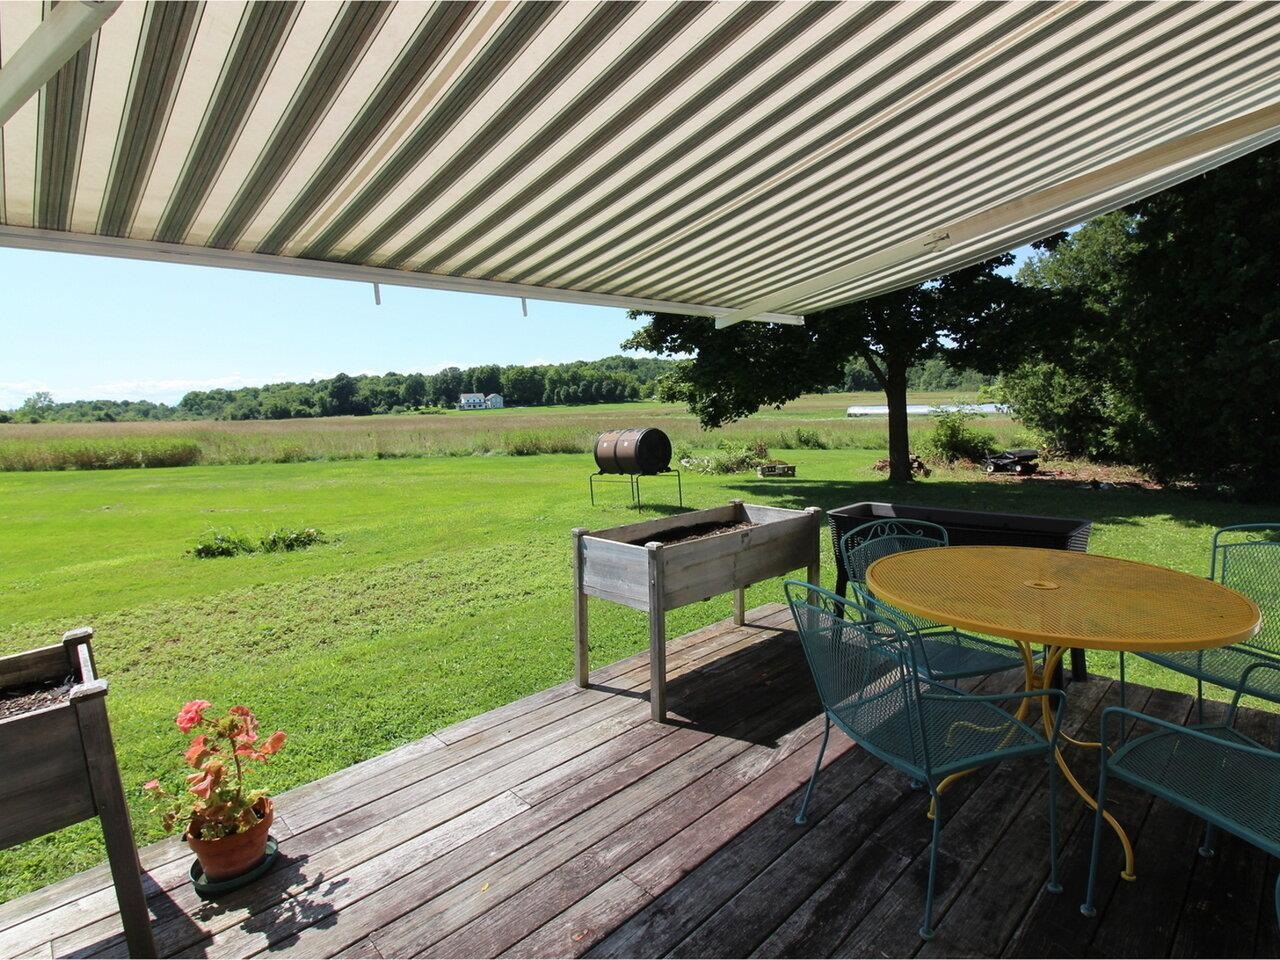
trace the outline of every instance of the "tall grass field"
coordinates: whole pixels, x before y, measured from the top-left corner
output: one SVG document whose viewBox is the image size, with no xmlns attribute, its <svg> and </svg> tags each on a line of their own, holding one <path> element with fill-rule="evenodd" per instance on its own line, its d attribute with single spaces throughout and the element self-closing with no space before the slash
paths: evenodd
<svg viewBox="0 0 1280 960">
<path fill-rule="evenodd" d="M 180 421 L 68 424 L 0 424 L 0 471 L 31 471 L 375 459 L 436 456 L 517 455 L 590 452 L 596 435 L 603 430 L 640 424 L 662 427 L 675 441 L 710 446 L 720 437 L 762 442 L 770 448 L 789 449 L 800 447 L 883 449 L 888 446 L 885 418 L 845 418 L 848 405 L 883 402 L 872 394 L 830 394 L 807 397 L 714 431 L 704 431 L 682 406 L 649 402 L 557 407 L 270 421 Z M 1015 443 L 1023 432 L 1009 419 L 997 416 L 986 421 L 1006 443 Z M 912 399 L 918 403 L 947 403 L 972 397 L 925 393 Z M 930 418 L 917 417 L 923 428 Z"/>
<path fill-rule="evenodd" d="M 176 776 L 184 740 L 171 721 L 183 702 L 197 698 L 252 707 L 268 728 L 288 731 L 290 740 L 260 782 L 279 792 L 571 677 L 573 664 L 570 529 L 613 525 L 672 511 L 665 485 L 645 489 L 660 502 L 639 512 L 628 505 L 626 484 L 600 490 L 596 507 L 588 501 L 589 439 L 603 426 L 656 425 L 697 446 L 714 443 L 681 411 L 650 405 L 258 424 L 160 424 L 4 428 L 7 456 L 80 443 L 197 444 L 202 452 L 197 465 L 104 470 L 25 469 L 0 472 L 0 655 L 54 642 L 70 627 L 92 625 L 99 668 L 110 681 L 109 709 L 139 842 L 161 836 L 139 787 L 152 776 Z M 938 470 L 927 480 L 895 487 L 871 469 L 883 450 L 884 420 L 845 421 L 846 397 L 819 397 L 762 414 L 725 431 L 732 435 L 771 436 L 815 429 L 831 447 L 787 449 L 796 479 L 685 475 L 685 507 L 707 507 L 735 499 L 791 507 L 885 500 L 1090 518 L 1096 524 L 1091 550 L 1205 574 L 1211 529 L 1227 523 L 1276 518 L 1276 506 L 1237 504 L 1170 490 L 1091 489 L 1075 481 L 997 481 L 974 470 Z M 0 853 L 0 899 L 11 898 L 102 860 L 101 832 L 91 821 Z M 642 613 L 592 602 L 593 665 L 610 662 L 645 648 L 647 631 Z M 255 541 L 281 528 L 321 530 L 325 541 L 305 549 L 199 559 L 189 551 L 211 530 L 233 531 Z M 673 636 L 731 615 L 729 596 L 673 611 L 668 625 Z M 493 437 L 531 437 L 524 456 L 422 456 L 433 451 L 498 452 Z M 1131 662 L 1133 680 L 1186 690 L 1185 679 Z M 781 600 L 778 580 L 749 589 L 750 605 Z M 1091 668 L 1105 672 L 1115 663 L 1091 653 Z M 828 544 L 824 543 L 824 578 L 834 580 Z M 993 424 L 1014 434 L 1017 424 Z"/>
</svg>

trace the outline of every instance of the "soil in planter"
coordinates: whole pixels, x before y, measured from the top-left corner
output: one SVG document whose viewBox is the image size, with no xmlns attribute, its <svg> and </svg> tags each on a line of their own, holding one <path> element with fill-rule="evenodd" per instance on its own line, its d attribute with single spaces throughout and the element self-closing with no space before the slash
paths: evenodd
<svg viewBox="0 0 1280 960">
<path fill-rule="evenodd" d="M 727 532 L 755 527 L 756 523 L 749 521 L 739 521 L 735 522 L 719 522 L 698 524 L 675 529 L 636 540 L 626 542 L 636 545 L 643 545 L 650 542 L 657 542 L 667 545 L 699 540 Z"/>
<path fill-rule="evenodd" d="M 68 700 L 70 691 L 74 684 L 74 677 L 69 676 L 62 680 L 50 680 L 25 684 L 0 691 L 0 720 L 35 710 L 59 704 Z"/>
</svg>

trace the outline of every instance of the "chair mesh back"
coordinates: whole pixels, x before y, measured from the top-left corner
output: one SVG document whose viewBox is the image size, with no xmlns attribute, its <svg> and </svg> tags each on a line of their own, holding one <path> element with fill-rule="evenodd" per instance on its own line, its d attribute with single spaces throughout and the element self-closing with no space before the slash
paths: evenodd
<svg viewBox="0 0 1280 960">
<path fill-rule="evenodd" d="M 1280 539 L 1270 539 L 1269 536 L 1280 536 L 1280 526 L 1269 527 L 1253 527 L 1220 531 L 1215 539 L 1214 560 L 1216 580 L 1251 598 L 1259 607 L 1262 617 L 1261 630 L 1256 636 L 1241 644 L 1280 658 Z"/>
<path fill-rule="evenodd" d="M 874 617 L 854 600 L 847 600 L 810 585 L 789 581 L 785 587 L 804 651 L 824 707 L 853 738 L 872 751 L 925 770 L 928 764 L 923 740 L 919 693 L 909 640 L 894 626 Z"/>
<path fill-rule="evenodd" d="M 873 521 L 856 528 L 845 535 L 840 542 L 840 554 L 849 579 L 855 582 L 864 582 L 867 568 L 878 559 L 900 552 L 931 547 L 946 546 L 948 542 L 947 534 L 944 528 L 926 521 L 893 519 Z"/>
</svg>

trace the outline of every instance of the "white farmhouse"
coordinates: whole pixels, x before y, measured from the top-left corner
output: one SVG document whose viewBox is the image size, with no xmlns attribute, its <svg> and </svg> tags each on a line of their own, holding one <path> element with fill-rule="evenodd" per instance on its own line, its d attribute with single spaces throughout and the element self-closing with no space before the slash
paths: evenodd
<svg viewBox="0 0 1280 960">
<path fill-rule="evenodd" d="M 496 393 L 487 395 L 480 393 L 462 393 L 456 409 L 463 410 L 496 409 L 501 409 L 504 405 L 502 396 Z"/>
</svg>

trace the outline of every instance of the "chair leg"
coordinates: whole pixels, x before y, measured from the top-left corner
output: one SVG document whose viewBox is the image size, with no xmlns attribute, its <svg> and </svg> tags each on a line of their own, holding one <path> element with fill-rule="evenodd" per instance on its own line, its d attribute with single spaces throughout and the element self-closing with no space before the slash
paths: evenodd
<svg viewBox="0 0 1280 960">
<path fill-rule="evenodd" d="M 1105 754 L 1100 758 L 1101 764 L 1099 787 L 1096 799 L 1095 823 L 1085 901 L 1080 908 L 1082 914 L 1088 917 L 1096 916 L 1095 901 L 1096 876 L 1102 835 L 1105 823 L 1104 818 L 1106 786 L 1106 759 Z"/>
<path fill-rule="evenodd" d="M 1213 857 L 1216 851 L 1215 842 L 1215 828 L 1211 823 L 1206 823 L 1204 836 L 1201 845 L 1198 850 L 1200 856 L 1206 858 Z"/>
<path fill-rule="evenodd" d="M 1049 767 L 1049 851 L 1050 873 L 1049 880 L 1045 888 L 1047 892 L 1057 894 L 1062 892 L 1062 887 L 1059 881 L 1058 873 L 1057 852 L 1058 843 L 1057 830 L 1057 792 L 1058 770 L 1054 757 L 1051 753 L 1048 759 Z"/>
<path fill-rule="evenodd" d="M 929 868 L 924 909 L 923 924 L 919 931 L 919 936 L 926 941 L 933 937 L 933 904 L 942 815 L 941 796 L 931 782 L 930 787 L 934 809 L 932 839 L 930 851 Z"/>
<path fill-rule="evenodd" d="M 1126 659 L 1124 651 L 1119 651 L 1119 679 L 1120 683 L 1119 700 L 1119 705 L 1123 710 L 1126 706 Z M 1123 724 L 1120 733 L 1120 742 L 1123 746 L 1126 736 L 1126 732 Z"/>
<path fill-rule="evenodd" d="M 1280 878 L 1278 878 L 1275 890 L 1275 903 L 1277 922 L 1280 923 Z"/>
<path fill-rule="evenodd" d="M 1126 660 L 1124 651 L 1120 651 L 1119 654 L 1120 708 L 1126 707 L 1126 683 L 1125 666 Z"/>
<path fill-rule="evenodd" d="M 830 717 L 824 714 L 824 730 L 820 747 L 811 777 L 804 794 L 800 808 L 795 818 L 795 824 L 800 825 L 806 824 L 806 813 L 821 767 L 822 760 L 827 746 L 830 730 Z"/>
</svg>

